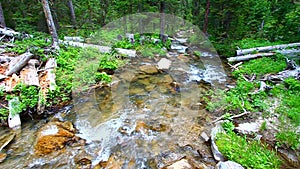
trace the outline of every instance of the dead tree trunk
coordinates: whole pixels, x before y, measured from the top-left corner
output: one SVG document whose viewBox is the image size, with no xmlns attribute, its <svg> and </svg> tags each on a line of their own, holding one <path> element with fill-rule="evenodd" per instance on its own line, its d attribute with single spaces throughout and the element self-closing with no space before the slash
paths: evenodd
<svg viewBox="0 0 300 169">
<path fill-rule="evenodd" d="M 228 62 L 235 62 L 248 60 L 261 57 L 268 56 L 272 56 L 276 54 L 274 53 L 258 53 L 256 54 L 252 54 L 240 56 L 233 57 L 227 58 Z"/>
<path fill-rule="evenodd" d="M 48 0 L 42 0 L 43 9 L 45 14 L 47 25 L 50 33 L 52 37 L 52 45 L 55 49 L 59 49 L 59 44 L 57 32 L 55 26 L 51 12 Z"/>
<path fill-rule="evenodd" d="M 0 25 L 4 27 L 6 27 L 5 20 L 2 7 L 1 2 L 0 5 Z"/>
<path fill-rule="evenodd" d="M 290 44 L 275 45 L 273 46 L 259 47 L 247 49 L 242 49 L 236 50 L 236 55 L 239 56 L 241 55 L 250 54 L 254 52 L 264 52 L 271 51 L 273 50 L 286 48 L 291 47 L 300 47 L 300 43 L 292 43 Z"/>
<path fill-rule="evenodd" d="M 165 10 L 165 3 L 166 2 L 162 1 L 160 3 L 160 38 L 163 43 L 164 39 L 165 36 L 164 36 L 165 20 L 165 12 L 164 14 Z"/>
<path fill-rule="evenodd" d="M 206 9 L 204 22 L 203 31 L 204 34 L 207 35 L 208 19 L 208 17 L 210 10 L 210 0 L 206 0 Z"/>
<path fill-rule="evenodd" d="M 68 0 L 68 5 L 70 12 L 71 19 L 73 27 L 76 28 L 76 18 L 73 4 L 72 0 Z"/>
<path fill-rule="evenodd" d="M 12 61 L 11 61 L 8 69 L 5 74 L 8 76 L 12 75 L 14 73 L 18 72 L 26 65 L 33 55 L 32 53 L 28 52 L 25 53 L 16 58 Z"/>
</svg>

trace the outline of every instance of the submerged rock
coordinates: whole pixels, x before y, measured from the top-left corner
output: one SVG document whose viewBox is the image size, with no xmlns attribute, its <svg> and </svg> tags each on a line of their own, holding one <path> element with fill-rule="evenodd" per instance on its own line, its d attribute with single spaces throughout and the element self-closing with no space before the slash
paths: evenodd
<svg viewBox="0 0 300 169">
<path fill-rule="evenodd" d="M 7 155 L 4 153 L 0 153 L 0 163 L 1 163 L 6 159 Z"/>
<path fill-rule="evenodd" d="M 187 159 L 182 159 L 178 161 L 169 166 L 162 168 L 165 169 L 193 169 L 194 167 L 189 162 Z"/>
<path fill-rule="evenodd" d="M 244 167 L 243 167 L 239 164 L 235 162 L 231 161 L 227 161 L 225 162 L 219 162 L 216 166 L 215 168 L 218 169 L 244 169 Z"/>
<path fill-rule="evenodd" d="M 143 65 L 139 67 L 140 71 L 141 71 L 147 74 L 157 74 L 158 72 L 158 68 L 157 70 L 156 66 L 152 65 Z"/>
<path fill-rule="evenodd" d="M 0 137 L 0 151 L 10 143 L 14 138 L 16 134 L 17 133 L 11 132 L 10 133 L 3 135 Z"/>
<path fill-rule="evenodd" d="M 51 153 L 55 151 L 63 149 L 68 142 L 73 142 L 75 141 L 77 137 L 75 135 L 75 129 L 72 124 L 72 123 L 67 121 L 65 122 L 50 122 L 38 130 L 36 142 L 34 147 L 35 149 L 35 153 L 38 155 L 42 155 Z"/>
</svg>

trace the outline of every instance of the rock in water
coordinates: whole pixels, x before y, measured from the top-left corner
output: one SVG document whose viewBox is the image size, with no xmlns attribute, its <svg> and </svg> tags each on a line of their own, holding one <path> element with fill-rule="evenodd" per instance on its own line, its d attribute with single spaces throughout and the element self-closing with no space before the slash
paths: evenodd
<svg viewBox="0 0 300 169">
<path fill-rule="evenodd" d="M 153 65 L 143 65 L 138 68 L 143 72 L 147 74 L 154 74 L 158 73 L 158 69 Z"/>
<path fill-rule="evenodd" d="M 241 165 L 235 162 L 231 161 L 228 161 L 224 162 L 220 162 L 216 165 L 216 169 L 244 169 Z"/>
<path fill-rule="evenodd" d="M 189 162 L 187 159 L 182 159 L 178 161 L 169 166 L 162 168 L 165 169 L 192 169 L 194 168 Z"/>
<path fill-rule="evenodd" d="M 72 123 L 67 121 L 68 122 L 50 122 L 38 130 L 36 142 L 34 148 L 35 148 L 35 152 L 37 155 L 41 155 L 48 154 L 54 151 L 58 150 L 63 149 L 68 142 L 74 142 L 75 139 L 76 141 L 75 130 L 72 124 Z"/>
<path fill-rule="evenodd" d="M 6 159 L 7 155 L 4 153 L 0 153 L 0 163 L 1 163 Z"/>
<path fill-rule="evenodd" d="M 158 64 L 158 69 L 162 70 L 166 70 L 170 68 L 171 64 L 171 61 L 165 58 L 163 58 L 158 62 L 157 66 Z"/>
<path fill-rule="evenodd" d="M 10 132 L 10 133 L 2 135 L 1 137 L 0 135 L 0 151 L 9 144 L 14 138 L 16 134 L 15 132 Z M 7 155 L 4 153 L 2 153 L 0 152 L 0 163 L 4 161 L 6 159 Z"/>
</svg>

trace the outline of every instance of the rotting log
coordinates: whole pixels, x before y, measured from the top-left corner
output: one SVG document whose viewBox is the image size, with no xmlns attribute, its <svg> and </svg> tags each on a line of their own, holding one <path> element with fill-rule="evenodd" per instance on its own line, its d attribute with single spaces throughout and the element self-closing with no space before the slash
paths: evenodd
<svg viewBox="0 0 300 169">
<path fill-rule="evenodd" d="M 39 62 L 39 61 L 35 59 L 30 59 L 28 62 L 27 66 L 24 67 L 20 73 L 20 76 L 21 82 L 27 85 L 29 85 L 40 86 L 39 81 L 37 70 L 35 66 L 40 63 Z"/>
<path fill-rule="evenodd" d="M 20 81 L 20 78 L 15 74 L 14 74 L 10 77 L 9 77 L 5 80 L 5 84 L 6 92 L 11 92 L 14 88 Z"/>
<path fill-rule="evenodd" d="M 239 56 L 227 58 L 228 62 L 236 62 L 248 60 L 256 58 L 268 56 L 272 56 L 276 54 L 277 53 L 271 52 L 273 53 L 262 53 L 252 54 L 241 56 Z"/>
<path fill-rule="evenodd" d="M 236 56 L 244 55 L 253 53 L 254 52 L 263 52 L 272 51 L 278 49 L 282 49 L 292 47 L 300 47 L 300 43 L 289 43 L 291 44 L 286 44 L 270 46 L 260 47 L 246 49 L 242 49 L 236 50 Z"/>
<path fill-rule="evenodd" d="M 55 90 L 56 85 L 55 81 L 56 75 L 55 77 L 55 73 L 54 71 L 57 66 L 56 59 L 54 58 L 50 58 L 47 62 L 45 66 L 46 74 L 47 72 L 47 80 L 49 83 L 49 88 L 51 91 Z"/>
<path fill-rule="evenodd" d="M 9 67 L 5 74 L 8 76 L 12 75 L 14 73 L 18 72 L 26 65 L 33 55 L 32 53 L 28 52 L 25 53 L 17 57 L 13 60 L 10 62 Z"/>
<path fill-rule="evenodd" d="M 44 111 L 45 107 L 46 96 L 48 92 L 48 89 L 52 91 L 55 90 L 56 85 L 55 80 L 55 73 L 54 71 L 57 66 L 57 64 L 55 58 L 50 58 L 47 62 L 44 70 L 41 74 L 40 81 L 40 86 L 41 88 L 39 92 L 39 98 L 37 110 L 39 115 L 40 114 Z"/>
</svg>

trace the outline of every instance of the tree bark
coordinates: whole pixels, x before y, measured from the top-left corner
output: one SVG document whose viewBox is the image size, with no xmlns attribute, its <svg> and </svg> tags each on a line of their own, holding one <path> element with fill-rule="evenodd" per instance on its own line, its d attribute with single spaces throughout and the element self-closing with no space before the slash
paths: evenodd
<svg viewBox="0 0 300 169">
<path fill-rule="evenodd" d="M 259 47 L 247 49 L 242 49 L 236 50 L 236 55 L 238 56 L 248 54 L 250 54 L 254 52 L 262 52 L 271 51 L 276 49 L 280 49 L 290 47 L 300 47 L 300 43 L 292 43 L 290 44 L 275 45 L 273 46 Z"/>
<path fill-rule="evenodd" d="M 9 67 L 6 73 L 4 73 L 8 76 L 12 75 L 12 74 L 17 72 L 21 70 L 27 63 L 31 58 L 33 55 L 32 53 L 28 52 L 26 53 L 25 53 L 21 55 L 17 58 L 14 59 L 16 60 L 11 61 L 9 65 Z"/>
<path fill-rule="evenodd" d="M 276 54 L 277 53 L 259 53 L 255 54 L 252 54 L 240 56 L 227 58 L 228 62 L 235 62 L 248 60 L 261 57 L 268 56 L 272 56 Z"/>
<path fill-rule="evenodd" d="M 5 20 L 2 7 L 1 2 L 0 3 L 0 25 L 4 27 L 6 27 Z"/>
<path fill-rule="evenodd" d="M 70 12 L 71 19 L 73 27 L 76 28 L 76 18 L 73 4 L 72 0 L 68 0 L 68 5 Z"/>
<path fill-rule="evenodd" d="M 20 33 L 13 30 L 12 30 L 5 28 L 0 28 L 0 34 L 1 34 L 12 37 L 17 36 L 21 35 L 20 34 Z"/>
<path fill-rule="evenodd" d="M 55 25 L 53 19 L 50 8 L 48 0 L 42 0 L 43 9 L 45 14 L 47 25 L 50 33 L 52 37 L 52 45 L 55 49 L 59 49 L 58 37 Z"/>
<path fill-rule="evenodd" d="M 210 10 L 210 0 L 206 0 L 206 9 L 204 22 L 203 31 L 204 34 L 207 35 L 208 21 L 208 17 Z"/>
<path fill-rule="evenodd" d="M 37 70 L 35 66 L 39 63 L 39 61 L 35 59 L 30 59 L 27 65 L 27 66 L 24 67 L 20 73 L 20 78 L 22 82 L 23 83 L 27 85 L 29 85 L 40 86 L 39 81 Z"/>
<path fill-rule="evenodd" d="M 160 38 L 163 43 L 164 39 L 165 36 L 164 36 L 165 20 L 165 12 L 164 14 L 165 10 L 165 3 L 166 2 L 162 1 L 160 3 Z"/>
</svg>

